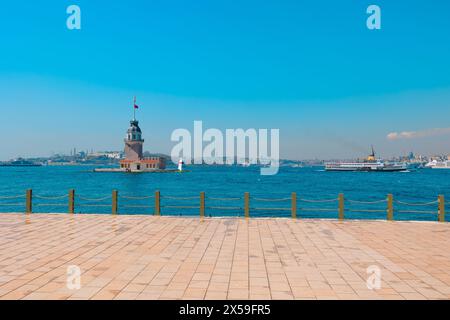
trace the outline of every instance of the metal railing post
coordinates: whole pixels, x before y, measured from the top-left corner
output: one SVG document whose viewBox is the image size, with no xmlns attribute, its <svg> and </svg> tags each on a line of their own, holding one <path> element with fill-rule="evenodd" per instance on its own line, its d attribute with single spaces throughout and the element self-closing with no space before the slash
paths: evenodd
<svg viewBox="0 0 450 320">
<path fill-rule="evenodd" d="M 297 196 L 296 192 L 292 192 L 291 197 L 291 208 L 292 218 L 295 219 L 297 218 Z"/>
<path fill-rule="evenodd" d="M 387 219 L 388 221 L 392 221 L 393 219 L 393 196 L 392 194 L 388 194 L 387 197 Z"/>
<path fill-rule="evenodd" d="M 160 209 L 160 191 L 155 191 L 155 208 L 154 215 L 158 215 L 159 216 L 161 212 Z"/>
<path fill-rule="evenodd" d="M 28 189 L 27 191 L 26 189 L 26 213 L 32 213 L 32 189 Z"/>
<path fill-rule="evenodd" d="M 117 214 L 118 212 L 118 192 L 117 190 L 113 190 L 112 193 L 112 214 Z"/>
<path fill-rule="evenodd" d="M 75 191 L 76 190 L 72 189 L 70 191 L 69 189 L 68 200 L 68 209 L 69 213 L 73 214 L 75 210 Z"/>
<path fill-rule="evenodd" d="M 344 218 L 344 194 L 342 193 L 340 193 L 338 197 L 338 216 L 339 220 L 343 220 Z"/>
<path fill-rule="evenodd" d="M 250 196 L 249 192 L 245 192 L 244 195 L 244 213 L 246 218 L 248 218 L 250 215 Z"/>
<path fill-rule="evenodd" d="M 200 216 L 202 219 L 205 215 L 205 192 L 200 192 Z"/>
<path fill-rule="evenodd" d="M 445 222 L 445 199 L 444 195 L 439 195 L 438 198 L 438 221 L 441 222 Z"/>
</svg>

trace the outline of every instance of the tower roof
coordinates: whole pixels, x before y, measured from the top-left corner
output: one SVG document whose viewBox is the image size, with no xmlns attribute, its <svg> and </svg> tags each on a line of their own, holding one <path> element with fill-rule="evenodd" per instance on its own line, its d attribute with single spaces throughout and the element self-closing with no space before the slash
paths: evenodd
<svg viewBox="0 0 450 320">
<path fill-rule="evenodd" d="M 142 132 L 139 126 L 139 122 L 136 120 L 131 120 L 130 122 L 130 126 L 127 131 L 129 133 L 142 133 Z"/>
</svg>

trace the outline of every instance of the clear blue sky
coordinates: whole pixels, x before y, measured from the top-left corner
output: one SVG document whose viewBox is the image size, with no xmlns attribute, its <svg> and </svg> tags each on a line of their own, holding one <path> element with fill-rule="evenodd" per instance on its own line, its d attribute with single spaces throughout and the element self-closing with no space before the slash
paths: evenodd
<svg viewBox="0 0 450 320">
<path fill-rule="evenodd" d="M 170 133 L 177 128 L 192 128 L 193 120 L 203 120 L 205 127 L 230 128 L 280 128 L 282 156 L 296 159 L 364 156 L 372 143 L 382 155 L 387 156 L 414 151 L 420 153 L 450 153 L 450 135 L 445 133 L 428 137 L 388 140 L 387 133 L 404 131 L 427 132 L 433 128 L 450 128 L 450 2 L 445 0 L 425 1 L 346 0 L 336 1 L 265 0 L 129 1 L 60 0 L 56 1 L 18 1 L 0 4 L 0 133 L 1 139 L 0 160 L 20 156 L 48 155 L 54 152 L 69 152 L 70 148 L 104 150 L 119 150 L 131 115 L 132 96 L 137 95 L 141 108 L 138 113 L 146 141 L 146 149 L 155 152 L 170 152 Z M 82 29 L 74 32 L 66 28 L 66 7 L 71 4 L 80 5 L 82 13 Z M 378 4 L 382 11 L 382 30 L 371 31 L 366 28 L 366 9 L 369 4 Z"/>
</svg>

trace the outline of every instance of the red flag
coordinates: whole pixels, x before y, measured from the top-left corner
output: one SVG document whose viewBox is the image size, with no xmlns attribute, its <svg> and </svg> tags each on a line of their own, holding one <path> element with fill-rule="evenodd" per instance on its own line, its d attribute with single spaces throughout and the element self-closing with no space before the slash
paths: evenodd
<svg viewBox="0 0 450 320">
<path fill-rule="evenodd" d="M 138 109 L 139 107 L 136 103 L 136 97 L 134 97 L 134 109 Z"/>
</svg>

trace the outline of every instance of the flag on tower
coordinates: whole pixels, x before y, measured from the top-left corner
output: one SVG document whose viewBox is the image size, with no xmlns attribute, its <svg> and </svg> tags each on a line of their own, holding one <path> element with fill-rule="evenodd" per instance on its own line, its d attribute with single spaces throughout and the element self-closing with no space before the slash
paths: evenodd
<svg viewBox="0 0 450 320">
<path fill-rule="evenodd" d="M 136 103 L 136 97 L 134 97 L 134 109 L 138 109 L 139 107 Z"/>
</svg>

